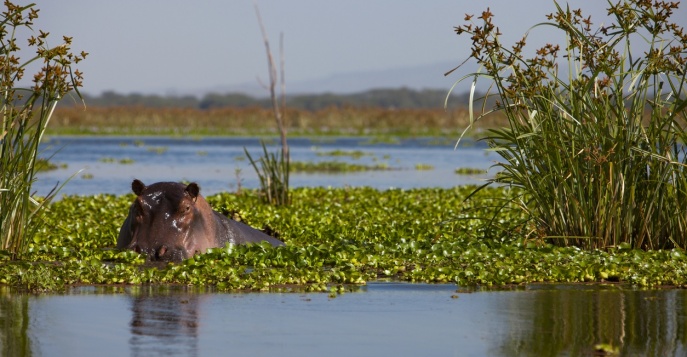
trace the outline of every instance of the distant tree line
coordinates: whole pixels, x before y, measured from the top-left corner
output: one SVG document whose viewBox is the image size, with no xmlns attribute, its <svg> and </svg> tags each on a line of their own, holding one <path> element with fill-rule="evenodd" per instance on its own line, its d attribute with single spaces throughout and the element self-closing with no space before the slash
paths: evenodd
<svg viewBox="0 0 687 357">
<path fill-rule="evenodd" d="M 348 107 L 361 108 L 410 109 L 431 109 L 442 108 L 446 99 L 447 91 L 443 89 L 433 89 L 415 90 L 407 88 L 397 89 L 375 89 L 357 93 L 347 94 L 338 94 L 330 93 L 297 95 L 287 96 L 287 106 L 291 108 L 315 111 L 333 107 L 342 108 Z M 229 107 L 238 108 L 259 107 L 268 109 L 271 105 L 268 98 L 258 98 L 240 93 L 234 93 L 222 94 L 212 93 L 199 97 L 190 95 L 182 96 L 164 96 L 152 94 L 121 94 L 111 91 L 107 91 L 98 96 L 84 95 L 87 106 L 106 107 L 182 108 L 207 109 L 227 108 Z M 467 106 L 469 95 L 465 94 L 452 94 L 449 102 L 452 107 L 461 106 Z M 62 101 L 61 106 L 74 105 L 74 101 Z"/>
</svg>

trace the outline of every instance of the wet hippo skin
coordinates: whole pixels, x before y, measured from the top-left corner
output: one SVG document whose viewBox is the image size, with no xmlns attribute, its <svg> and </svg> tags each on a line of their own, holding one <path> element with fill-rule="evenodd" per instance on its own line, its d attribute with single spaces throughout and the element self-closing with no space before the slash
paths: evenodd
<svg viewBox="0 0 687 357">
<path fill-rule="evenodd" d="M 147 255 L 150 260 L 171 261 L 177 262 L 199 253 L 204 253 L 208 248 L 223 247 L 227 243 L 237 244 L 254 243 L 266 241 L 275 246 L 285 245 L 281 241 L 247 225 L 230 219 L 213 210 L 204 198 L 199 194 L 200 188 L 196 183 L 184 184 L 172 182 L 159 182 L 147 186 L 139 180 L 133 180 L 132 189 L 137 196 L 129 209 L 129 213 L 120 230 L 117 242 L 117 249 L 130 249 Z"/>
</svg>

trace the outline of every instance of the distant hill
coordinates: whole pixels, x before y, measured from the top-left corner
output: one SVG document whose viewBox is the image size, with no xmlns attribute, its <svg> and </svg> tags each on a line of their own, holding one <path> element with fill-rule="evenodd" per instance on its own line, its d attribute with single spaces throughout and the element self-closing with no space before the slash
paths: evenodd
<svg viewBox="0 0 687 357">
<path fill-rule="evenodd" d="M 394 68 L 388 69 L 352 72 L 337 73 L 327 77 L 302 81 L 289 81 L 287 77 L 286 88 L 287 93 L 292 95 L 332 93 L 337 94 L 348 94 L 364 92 L 376 88 L 406 88 L 415 90 L 434 89 L 447 91 L 460 76 L 455 73 L 447 77 L 443 74 L 459 65 L 459 61 L 454 62 L 443 62 L 427 65 Z M 191 92 L 197 95 L 203 95 L 211 93 L 240 93 L 256 97 L 267 97 L 269 93 L 256 81 L 246 83 L 208 88 L 199 88 Z M 465 68 L 461 68 L 460 74 L 465 74 L 475 69 L 467 67 L 467 63 Z M 459 92 L 469 89 L 469 83 L 460 87 Z M 181 93 L 190 93 L 186 91 Z"/>
<path fill-rule="evenodd" d="M 458 79 L 468 73 L 476 71 L 467 65 L 448 76 L 443 76 L 459 63 L 443 62 L 430 65 L 397 68 L 374 71 L 364 71 L 335 74 L 329 77 L 313 80 L 286 83 L 287 105 L 299 109 L 316 110 L 332 106 L 374 107 L 389 108 L 443 108 L 447 94 Z M 152 94 L 104 92 L 98 96 L 86 94 L 86 101 L 88 106 L 129 106 L 191 108 L 206 109 L 226 107 L 247 107 L 252 106 L 269 107 L 268 92 L 257 81 L 252 83 L 170 92 L 175 94 Z M 453 88 L 449 103 L 451 107 L 467 106 L 470 82 L 466 81 Z M 64 100 L 59 104 L 62 106 L 75 105 L 75 101 Z M 484 90 L 481 85 L 477 87 Z"/>
</svg>

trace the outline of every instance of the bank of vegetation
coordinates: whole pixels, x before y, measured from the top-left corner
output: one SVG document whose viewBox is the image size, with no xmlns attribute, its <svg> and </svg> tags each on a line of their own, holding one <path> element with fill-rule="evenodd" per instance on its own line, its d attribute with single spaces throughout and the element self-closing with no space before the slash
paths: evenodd
<svg viewBox="0 0 687 357">
<path fill-rule="evenodd" d="M 519 192 L 504 188 L 484 189 L 466 203 L 465 199 L 476 187 L 468 186 L 449 189 L 379 190 L 368 188 L 300 188 L 292 190 L 292 204 L 288 207 L 261 204 L 257 190 L 242 190 L 241 195 L 225 193 L 207 197 L 208 201 L 216 210 L 259 228 L 267 228 L 286 243 L 285 247 L 274 248 L 268 245 L 230 246 L 175 264 L 151 265 L 138 253 L 113 249 L 119 229 L 135 196 L 100 195 L 89 197 L 70 196 L 53 203 L 45 217 L 45 223 L 29 242 L 27 252 L 19 262 L 0 254 L 0 283 L 31 291 L 57 291 L 76 284 L 186 284 L 216 288 L 220 290 L 262 290 L 299 289 L 336 292 L 345 291 L 345 284 L 359 284 L 378 279 L 394 279 L 411 282 L 454 283 L 462 286 L 519 284 L 534 282 L 601 282 L 645 287 L 668 286 L 687 287 L 687 257 L 682 249 L 644 251 L 633 249 L 627 244 L 601 249 L 584 250 L 573 247 L 559 247 L 516 227 L 527 218 L 508 201 Z M 493 216 L 493 208 L 506 204 L 510 214 L 494 225 L 476 217 Z"/>
<path fill-rule="evenodd" d="M 203 109 L 195 107 L 157 107 L 124 105 L 120 106 L 96 106 L 87 101 L 88 107 L 69 106 L 57 109 L 48 129 L 49 134 L 91 135 L 276 135 L 278 131 L 271 109 L 259 106 L 240 107 L 236 106 Z M 291 136 L 352 135 L 436 135 L 441 136 L 458 134 L 470 124 L 467 108 L 442 109 L 440 101 L 432 108 L 393 108 L 385 107 L 329 106 L 315 110 L 292 107 L 287 107 L 284 112 L 285 123 Z M 502 117 L 497 115 L 480 123 L 480 128 L 496 127 L 506 124 Z"/>
</svg>

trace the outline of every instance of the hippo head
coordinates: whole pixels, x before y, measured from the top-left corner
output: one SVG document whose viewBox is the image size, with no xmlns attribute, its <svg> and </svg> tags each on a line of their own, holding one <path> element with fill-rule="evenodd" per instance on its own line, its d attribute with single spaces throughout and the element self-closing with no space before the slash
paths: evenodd
<svg viewBox="0 0 687 357">
<path fill-rule="evenodd" d="M 205 237 L 202 233 L 198 235 L 198 229 L 202 231 L 203 219 L 202 210 L 208 205 L 199 193 L 199 186 L 195 183 L 185 184 L 170 182 L 160 182 L 147 186 L 139 180 L 133 180 L 132 189 L 137 196 L 130 209 L 128 217 L 121 229 L 117 244 L 119 249 L 131 249 L 137 252 L 146 254 L 150 260 L 173 261 L 180 261 L 206 249 Z"/>
</svg>

